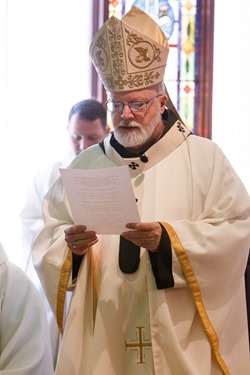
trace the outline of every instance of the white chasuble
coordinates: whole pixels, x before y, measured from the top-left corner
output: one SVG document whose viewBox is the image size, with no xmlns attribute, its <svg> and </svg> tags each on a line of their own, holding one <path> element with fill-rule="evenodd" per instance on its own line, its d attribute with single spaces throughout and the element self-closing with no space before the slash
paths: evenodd
<svg viewBox="0 0 250 375">
<path fill-rule="evenodd" d="M 158 290 L 156 284 L 147 250 L 141 247 L 139 268 L 133 273 L 127 275 L 120 270 L 118 259 L 120 238 L 116 235 L 98 235 L 99 240 L 84 257 L 77 279 L 63 337 L 56 375 L 136 375 L 140 374 L 159 375 L 250 375 L 243 277 L 250 243 L 250 199 L 240 180 L 219 148 L 209 140 L 190 135 L 188 131 L 177 122 L 166 135 L 146 152 L 147 161 L 138 158 L 124 159 L 109 145 L 109 136 L 104 140 L 105 155 L 99 146 L 93 146 L 78 156 L 71 165 L 72 168 L 102 168 L 128 164 L 132 183 L 142 222 L 161 222 L 170 237 L 172 248 L 172 269 L 175 287 Z M 34 247 L 34 259 L 37 270 L 55 314 L 60 312 L 61 281 L 65 280 L 64 271 L 69 279 L 68 288 L 72 288 L 71 277 L 64 267 L 69 251 L 64 240 L 64 228 L 73 222 L 60 178 L 43 201 L 46 226 L 39 236 Z"/>
<path fill-rule="evenodd" d="M 139 268 L 134 274 L 124 274 L 117 266 L 119 237 L 115 236 L 105 244 L 107 236 L 102 236 L 102 253 L 100 245 L 94 248 L 85 258 L 77 284 L 84 287 L 75 289 L 65 330 L 65 337 L 68 336 L 67 344 L 62 346 L 56 374 L 65 374 L 69 373 L 78 374 L 136 374 L 140 375 L 149 374 L 154 374 L 152 356 L 152 346 L 150 334 L 149 315 L 149 308 L 147 298 L 147 251 L 142 250 Z M 69 348 L 70 344 L 70 352 L 75 352 L 74 361 L 68 361 Z M 82 352 L 78 350 L 78 345 L 82 345 Z M 79 304 L 82 299 L 85 304 Z"/>
</svg>

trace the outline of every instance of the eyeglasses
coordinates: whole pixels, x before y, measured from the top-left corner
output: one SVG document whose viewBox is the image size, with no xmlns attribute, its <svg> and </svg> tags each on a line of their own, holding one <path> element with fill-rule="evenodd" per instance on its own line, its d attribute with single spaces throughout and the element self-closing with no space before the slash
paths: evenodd
<svg viewBox="0 0 250 375">
<path fill-rule="evenodd" d="M 108 100 L 106 103 L 106 104 L 108 111 L 113 112 L 123 112 L 125 104 L 126 105 L 127 105 L 133 113 L 134 112 L 143 112 L 147 111 L 148 107 L 149 102 L 150 103 L 156 98 L 162 94 L 159 94 L 147 101 L 142 101 L 126 103 L 120 102 L 113 102 L 112 100 Z"/>
</svg>

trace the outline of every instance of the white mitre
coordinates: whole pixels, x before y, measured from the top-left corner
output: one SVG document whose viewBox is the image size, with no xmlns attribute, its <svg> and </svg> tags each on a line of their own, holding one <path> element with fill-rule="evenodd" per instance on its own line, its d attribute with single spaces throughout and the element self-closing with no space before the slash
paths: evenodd
<svg viewBox="0 0 250 375">
<path fill-rule="evenodd" d="M 94 37 L 90 47 L 90 56 L 106 90 L 114 92 L 136 90 L 146 88 L 163 81 L 169 49 L 168 43 L 165 34 L 156 22 L 140 9 L 134 7 L 120 20 L 113 16 L 108 19 Z"/>
</svg>

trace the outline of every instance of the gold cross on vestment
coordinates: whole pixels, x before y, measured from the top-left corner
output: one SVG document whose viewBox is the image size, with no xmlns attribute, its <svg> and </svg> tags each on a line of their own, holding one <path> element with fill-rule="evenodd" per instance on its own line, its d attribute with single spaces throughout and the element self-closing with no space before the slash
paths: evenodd
<svg viewBox="0 0 250 375">
<path fill-rule="evenodd" d="M 126 350 L 136 350 L 137 352 L 138 364 L 142 364 L 145 363 L 144 349 L 149 348 L 152 346 L 151 341 L 147 340 L 145 340 L 144 335 L 144 327 L 136 327 L 138 340 L 137 342 L 129 342 L 126 340 L 125 339 L 125 344 Z"/>
</svg>

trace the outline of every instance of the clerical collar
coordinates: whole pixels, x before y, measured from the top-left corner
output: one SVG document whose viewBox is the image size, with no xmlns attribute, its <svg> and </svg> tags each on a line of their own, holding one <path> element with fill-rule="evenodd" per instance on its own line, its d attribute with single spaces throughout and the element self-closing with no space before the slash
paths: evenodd
<svg viewBox="0 0 250 375">
<path fill-rule="evenodd" d="M 116 146 L 121 147 L 115 139 L 110 133 L 103 141 L 99 143 L 99 145 L 103 151 L 107 158 L 113 161 L 115 165 L 119 166 L 126 165 L 130 168 L 130 174 L 135 177 L 146 171 L 154 166 L 169 155 L 178 147 L 184 142 L 191 133 L 191 131 L 183 125 L 179 119 L 173 125 L 168 127 L 167 133 L 159 139 L 159 141 L 154 144 L 146 151 L 144 155 L 134 156 L 124 157 L 120 154 L 118 149 L 115 149 Z M 115 147 L 111 144 L 111 137 L 116 144 Z"/>
<path fill-rule="evenodd" d="M 110 141 L 111 146 L 117 151 L 122 158 L 135 158 L 142 157 L 147 150 L 142 151 L 144 152 L 138 153 L 129 151 L 116 140 L 113 132 L 111 132 L 111 136 Z M 165 134 L 169 131 L 173 124 L 174 123 L 169 123 L 168 118 L 169 120 L 169 111 L 166 109 L 165 109 L 162 115 L 163 125 L 164 123 L 165 129 L 163 133 L 164 134 Z"/>
</svg>

